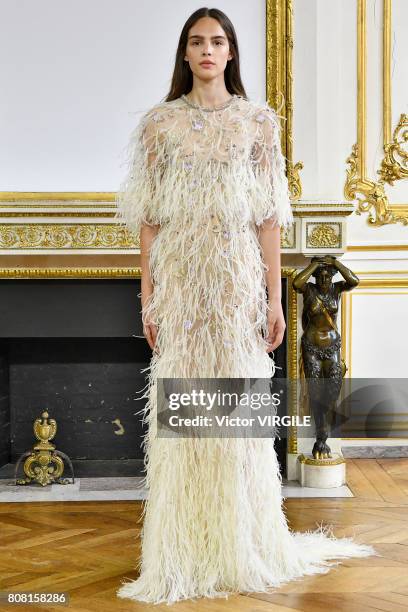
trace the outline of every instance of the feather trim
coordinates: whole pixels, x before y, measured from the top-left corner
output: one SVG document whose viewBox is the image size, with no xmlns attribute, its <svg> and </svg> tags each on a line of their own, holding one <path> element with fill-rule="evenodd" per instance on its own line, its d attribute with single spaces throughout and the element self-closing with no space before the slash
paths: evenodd
<svg viewBox="0 0 408 612">
<path fill-rule="evenodd" d="M 375 554 L 371 548 L 344 538 L 330 538 L 324 530 L 299 534 L 290 532 L 282 506 L 281 481 L 273 438 L 163 438 L 157 434 L 157 391 L 160 378 L 273 378 L 277 367 L 266 351 L 267 311 L 264 267 L 257 239 L 257 226 L 271 217 L 284 227 L 291 222 L 290 202 L 276 116 L 269 107 L 237 98 L 226 110 L 205 114 L 192 108 L 180 99 L 157 106 L 145 114 L 132 135 L 128 150 L 129 172 L 117 195 L 118 215 L 136 235 L 143 223 L 161 225 L 150 246 L 149 261 L 154 290 L 142 316 L 158 324 L 157 349 L 145 371 L 149 380 L 137 399 L 146 401 L 137 413 L 148 427 L 142 443 L 145 454 L 145 484 L 150 496 L 143 506 L 142 556 L 137 566 L 141 576 L 120 586 L 118 597 L 153 603 L 171 602 L 198 597 L 226 597 L 233 592 L 265 592 L 299 576 L 329 571 L 329 559 Z"/>
<path fill-rule="evenodd" d="M 253 184 L 252 201 L 255 222 L 258 226 L 267 220 L 274 220 L 281 228 L 287 228 L 291 226 L 294 220 L 290 197 L 290 193 L 286 171 L 286 165 L 281 146 L 281 128 L 278 117 L 273 108 L 266 104 L 258 109 L 254 118 L 260 125 L 252 150 L 252 161 L 254 169 L 255 179 Z"/>
<path fill-rule="evenodd" d="M 199 219 L 207 218 L 214 198 L 218 198 L 220 212 L 226 222 L 242 219 L 260 225 L 264 220 L 274 218 L 281 227 L 288 227 L 294 222 L 280 141 L 280 128 L 276 113 L 269 105 L 256 104 L 237 97 L 236 102 L 222 112 L 222 118 L 216 113 L 209 113 L 204 117 L 179 99 L 172 102 L 158 104 L 144 115 L 132 133 L 125 154 L 126 175 L 116 195 L 117 211 L 115 217 L 124 223 L 134 235 L 138 235 L 142 223 L 159 225 L 170 221 L 187 221 L 194 215 Z"/>
</svg>

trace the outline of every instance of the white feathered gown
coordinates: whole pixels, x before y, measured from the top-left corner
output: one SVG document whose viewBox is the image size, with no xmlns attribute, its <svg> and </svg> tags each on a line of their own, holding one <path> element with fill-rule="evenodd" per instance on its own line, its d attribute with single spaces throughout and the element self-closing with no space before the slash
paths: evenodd
<svg viewBox="0 0 408 612">
<path fill-rule="evenodd" d="M 150 262 L 154 293 L 144 314 L 158 324 L 157 352 L 152 355 L 145 394 L 144 418 L 149 428 L 144 440 L 146 476 L 149 498 L 143 508 L 142 555 L 138 565 L 140 576 L 135 580 L 122 583 L 117 596 L 152 603 L 170 603 L 187 598 L 224 596 L 236 592 L 263 592 L 299 576 L 329 571 L 328 559 L 374 554 L 371 548 L 346 539 L 335 539 L 319 528 L 313 533 L 294 533 L 289 530 L 282 508 L 281 480 L 272 438 L 157 438 L 156 378 L 225 377 L 272 377 L 276 367 L 266 351 L 261 331 L 267 332 L 267 311 L 264 271 L 256 229 L 266 219 L 274 218 L 281 227 L 289 227 L 293 220 L 280 140 L 280 126 L 276 113 L 268 104 L 256 103 L 236 95 L 222 110 L 207 110 L 193 105 L 183 97 L 157 105 L 144 114 L 131 136 L 128 151 L 128 173 L 117 194 L 118 216 L 137 238 L 142 222 L 161 225 L 151 246 Z"/>
</svg>

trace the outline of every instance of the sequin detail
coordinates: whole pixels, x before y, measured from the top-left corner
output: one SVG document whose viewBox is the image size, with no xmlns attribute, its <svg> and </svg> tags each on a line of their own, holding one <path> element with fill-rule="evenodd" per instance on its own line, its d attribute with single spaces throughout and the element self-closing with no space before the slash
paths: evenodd
<svg viewBox="0 0 408 612">
<path fill-rule="evenodd" d="M 186 156 L 186 158 L 183 162 L 183 166 L 186 171 L 189 172 L 192 170 L 193 166 L 193 164 L 191 160 L 191 156 Z"/>
<path fill-rule="evenodd" d="M 264 113 L 259 113 L 256 117 L 256 121 L 260 123 L 263 123 L 265 121 L 266 117 Z"/>
</svg>

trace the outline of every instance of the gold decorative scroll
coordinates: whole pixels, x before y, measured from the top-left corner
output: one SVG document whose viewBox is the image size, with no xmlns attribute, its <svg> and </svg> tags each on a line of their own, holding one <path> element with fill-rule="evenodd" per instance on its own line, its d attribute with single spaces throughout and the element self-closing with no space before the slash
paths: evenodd
<svg viewBox="0 0 408 612">
<path fill-rule="evenodd" d="M 139 246 L 131 237 L 127 229 L 115 224 L 102 223 L 98 224 L 82 223 L 40 223 L 8 224 L 2 223 L 0 227 L 0 249 L 12 249 L 16 250 L 25 249 L 58 249 L 62 250 L 79 249 L 126 249 L 135 248 Z"/>
<path fill-rule="evenodd" d="M 379 173 L 382 179 L 391 185 L 394 185 L 394 181 L 408 178 L 408 150 L 404 150 L 404 145 L 407 146 L 408 140 L 408 115 L 402 114 L 398 123 L 394 131 L 392 141 L 384 144 L 385 157 L 383 159 Z"/>
<path fill-rule="evenodd" d="M 299 171 L 304 167 L 302 162 L 293 163 L 293 26 L 293 0 L 267 0 L 266 27 L 266 83 L 268 103 L 281 115 L 287 119 L 282 130 L 282 151 L 287 160 L 287 174 L 292 200 L 301 199 L 302 189 Z"/>
<path fill-rule="evenodd" d="M 357 200 L 356 214 L 368 213 L 368 223 L 373 226 L 378 226 L 396 223 L 408 224 L 408 203 L 391 205 L 385 190 L 385 183 L 393 185 L 395 180 L 400 180 L 408 177 L 408 152 L 403 148 L 408 139 L 407 116 L 403 114 L 391 137 L 392 128 L 391 109 L 391 43 L 392 21 L 391 16 L 392 0 L 383 0 L 383 110 L 384 158 L 378 171 L 379 180 L 371 179 L 367 176 L 366 161 L 367 99 L 367 29 L 366 18 L 367 0 L 357 0 L 357 67 L 358 71 L 357 94 L 357 143 L 353 145 L 351 154 L 347 159 L 347 178 L 344 190 L 345 197 L 350 200 Z"/>
</svg>

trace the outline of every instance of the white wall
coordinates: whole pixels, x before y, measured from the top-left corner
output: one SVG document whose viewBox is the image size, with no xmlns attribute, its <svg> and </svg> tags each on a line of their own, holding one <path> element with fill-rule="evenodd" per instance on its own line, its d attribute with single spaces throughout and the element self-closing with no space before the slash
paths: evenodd
<svg viewBox="0 0 408 612">
<path fill-rule="evenodd" d="M 165 97 L 169 89 L 177 45 L 182 26 L 192 12 L 206 4 L 200 1 L 180 0 L 172 3 L 165 0 L 51 0 L 0 0 L 0 81 L 2 85 L 0 100 L 0 191 L 116 191 L 123 174 L 121 154 L 127 142 L 129 134 L 142 112 Z M 241 56 L 243 81 L 250 98 L 265 100 L 265 2 L 261 0 L 219 0 L 215 5 L 229 16 L 237 32 Z"/>
<path fill-rule="evenodd" d="M 355 65 L 356 43 L 356 0 L 294 0 L 294 161 L 303 161 L 305 166 L 301 174 L 304 200 L 344 200 L 345 161 L 356 138 L 356 70 Z"/>
<path fill-rule="evenodd" d="M 346 161 L 357 138 L 357 0 L 295 0 L 294 5 L 294 161 L 304 161 L 305 167 L 301 174 L 304 199 L 317 201 L 334 200 L 344 200 L 344 186 L 346 178 Z M 377 0 L 367 0 L 367 174 L 373 181 L 378 179 L 377 173 L 383 156 L 382 109 L 382 3 Z M 394 0 L 392 4 L 393 26 L 392 115 L 393 127 L 397 124 L 401 113 L 408 113 L 408 42 L 405 34 L 408 21 L 408 3 L 404 0 Z M 349 219 L 348 234 L 350 244 L 391 244 L 407 242 L 408 230 L 400 224 L 373 228 L 367 224 L 367 215 L 360 216 L 354 215 Z M 408 203 L 408 181 L 396 181 L 393 187 L 386 185 L 386 191 L 391 203 Z"/>
</svg>

